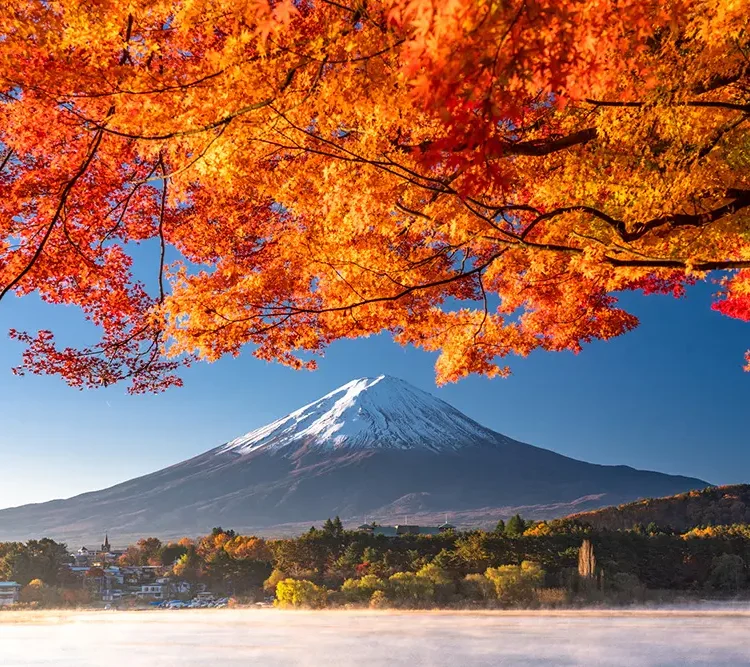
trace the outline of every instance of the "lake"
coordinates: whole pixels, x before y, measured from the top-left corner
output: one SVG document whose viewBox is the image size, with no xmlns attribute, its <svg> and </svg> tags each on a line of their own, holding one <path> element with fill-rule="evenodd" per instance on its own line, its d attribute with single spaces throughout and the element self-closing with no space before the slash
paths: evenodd
<svg viewBox="0 0 750 667">
<path fill-rule="evenodd" d="M 125 665 L 129 667 L 164 666 L 194 667 L 199 665 L 337 667 L 341 666 L 448 667 L 571 665 L 598 666 L 680 666 L 695 665 L 730 666 L 750 665 L 750 610 L 510 612 L 406 612 L 235 610 L 155 610 L 140 612 L 0 612 L 0 663 L 1 667 L 34 666 L 96 667 Z"/>
</svg>

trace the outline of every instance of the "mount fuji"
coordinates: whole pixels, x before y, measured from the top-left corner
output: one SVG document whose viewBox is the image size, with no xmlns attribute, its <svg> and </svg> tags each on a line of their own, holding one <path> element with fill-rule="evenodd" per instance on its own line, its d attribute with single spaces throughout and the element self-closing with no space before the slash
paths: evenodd
<svg viewBox="0 0 750 667">
<path fill-rule="evenodd" d="M 397 524 L 406 513 L 413 522 L 429 523 L 449 512 L 457 525 L 483 525 L 520 510 L 528 518 L 548 518 L 645 497 L 663 496 L 708 486 L 703 480 L 629 468 L 591 464 L 513 440 L 483 426 L 441 400 L 397 378 L 382 376 L 354 380 L 280 419 L 186 461 L 112 487 L 67 499 L 0 510 L 0 541 L 46 536 L 76 542 L 93 539 L 106 531 L 122 540 L 149 535 L 171 537 L 203 533 L 218 525 L 259 534 L 287 534 L 334 515 L 358 524 L 364 517 Z"/>
</svg>

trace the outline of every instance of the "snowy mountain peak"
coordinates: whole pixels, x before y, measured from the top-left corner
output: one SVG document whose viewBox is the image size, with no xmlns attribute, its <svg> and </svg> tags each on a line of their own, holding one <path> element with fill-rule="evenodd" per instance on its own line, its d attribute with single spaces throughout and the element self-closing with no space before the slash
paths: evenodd
<svg viewBox="0 0 750 667">
<path fill-rule="evenodd" d="M 504 437 L 482 426 L 446 403 L 398 378 L 382 375 L 375 378 L 362 378 L 354 380 L 280 419 L 227 443 L 220 452 L 232 451 L 243 455 L 258 450 L 282 450 L 291 453 L 303 448 L 307 451 L 386 449 L 424 449 L 434 451 L 453 451 L 469 445 L 496 443 Z"/>
</svg>

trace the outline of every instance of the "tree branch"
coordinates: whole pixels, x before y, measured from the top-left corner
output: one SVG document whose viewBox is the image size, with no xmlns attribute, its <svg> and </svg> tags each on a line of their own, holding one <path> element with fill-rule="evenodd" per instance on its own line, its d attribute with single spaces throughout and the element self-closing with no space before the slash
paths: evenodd
<svg viewBox="0 0 750 667">
<path fill-rule="evenodd" d="M 93 159 L 102 141 L 104 131 L 102 127 L 97 133 L 89 149 L 87 156 L 79 168 L 64 186 L 55 212 L 40 242 L 28 263 L 0 292 L 0 301 L 28 274 L 41 255 L 63 211 L 67 201 L 77 181 L 85 174 Z M 114 112 L 111 107 L 108 116 Z"/>
<path fill-rule="evenodd" d="M 510 142 L 503 143 L 496 153 L 487 156 L 491 158 L 498 158 L 507 155 L 532 156 L 543 156 L 570 148 L 574 146 L 588 143 L 597 137 L 597 128 L 587 128 L 562 137 L 551 139 L 538 139 L 526 141 Z M 409 153 L 418 150 L 424 152 L 429 151 L 436 142 L 429 140 L 415 145 L 393 143 L 394 147 L 401 151 Z M 458 152 L 478 148 L 479 143 L 470 144 L 466 143 L 452 147 L 451 152 Z"/>
<path fill-rule="evenodd" d="M 750 113 L 750 104 L 742 104 L 720 101 L 704 100 L 694 100 L 696 101 L 674 102 L 667 106 L 702 108 L 715 108 L 739 111 L 746 113 Z M 586 98 L 584 102 L 599 107 L 641 108 L 647 104 L 639 101 L 608 101 Z"/>
</svg>

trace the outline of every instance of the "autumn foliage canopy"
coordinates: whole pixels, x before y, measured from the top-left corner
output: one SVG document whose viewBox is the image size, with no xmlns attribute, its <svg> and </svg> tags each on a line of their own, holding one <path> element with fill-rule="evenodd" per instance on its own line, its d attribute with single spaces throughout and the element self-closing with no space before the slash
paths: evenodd
<svg viewBox="0 0 750 667">
<path fill-rule="evenodd" d="M 0 301 L 35 293 L 47 303 L 74 305 L 101 331 L 101 339 L 77 350 L 57 343 L 52 331 L 10 333 L 26 345 L 20 372 L 55 373 L 75 386 L 100 386 L 126 380 L 131 391 L 153 391 L 179 383 L 179 365 L 197 358 L 213 360 L 249 345 L 256 356 L 302 367 L 336 339 L 388 332 L 399 342 L 438 352 L 437 380 L 452 381 L 469 373 L 506 374 L 502 358 L 539 349 L 578 351 L 585 342 L 614 337 L 637 326 L 637 318 L 617 307 L 613 293 L 624 290 L 680 295 L 690 281 L 717 279 L 716 310 L 750 321 L 750 5 L 746 0 L 101 0 L 6 0 L 0 14 Z"/>
</svg>

